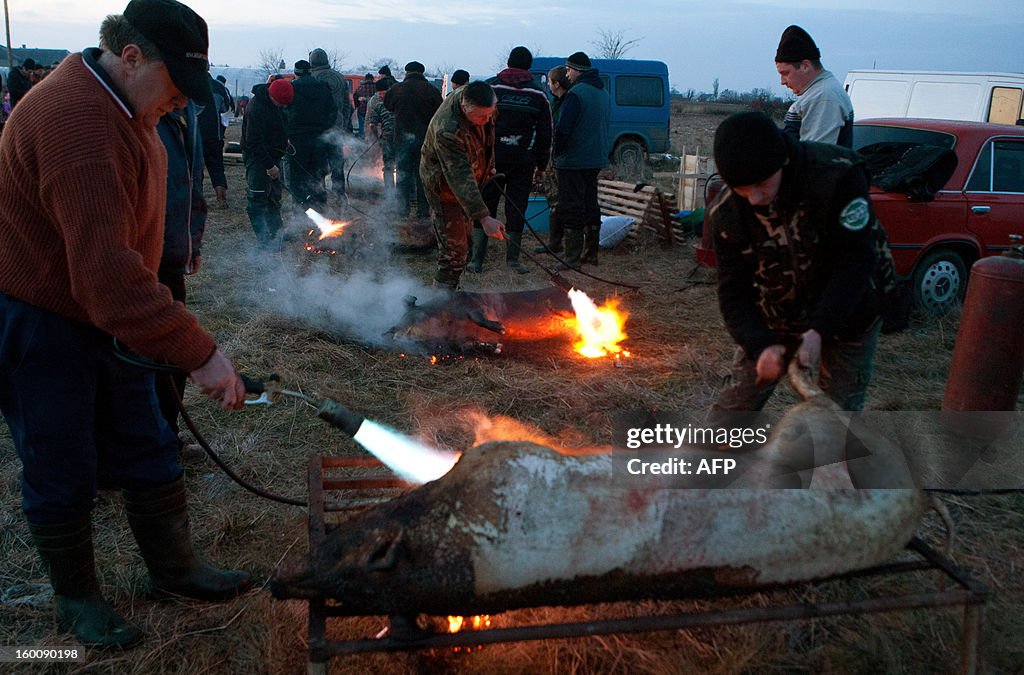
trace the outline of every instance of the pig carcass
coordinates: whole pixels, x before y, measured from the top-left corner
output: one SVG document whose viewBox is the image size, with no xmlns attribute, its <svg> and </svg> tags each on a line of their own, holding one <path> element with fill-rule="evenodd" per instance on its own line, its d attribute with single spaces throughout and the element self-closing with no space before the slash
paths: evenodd
<svg viewBox="0 0 1024 675">
<path fill-rule="evenodd" d="M 895 554 L 912 538 L 927 499 L 916 489 L 853 489 L 845 464 L 833 460 L 841 454 L 847 431 L 835 405 L 820 395 L 794 407 L 777 427 L 766 446 L 756 451 L 768 466 L 807 465 L 807 452 L 815 454 L 811 489 L 665 489 L 648 485 L 628 486 L 613 478 L 611 454 L 567 455 L 526 441 L 493 441 L 467 451 L 449 473 L 391 501 L 360 512 L 343 521 L 310 555 L 286 561 L 275 575 L 272 590 L 278 598 L 332 597 L 338 601 L 338 611 L 352 615 L 485 614 L 532 606 L 566 605 L 654 598 L 702 597 L 729 590 L 754 589 L 822 578 L 879 564 Z"/>
<path fill-rule="evenodd" d="M 566 330 L 565 319 L 573 316 L 572 306 L 566 291 L 556 287 L 533 290 L 501 292 L 449 292 L 422 304 L 414 297 L 407 298 L 407 309 L 399 323 L 384 333 L 398 346 L 409 351 L 421 351 L 429 353 L 462 353 L 475 351 L 480 344 L 541 340 L 563 334 Z"/>
</svg>

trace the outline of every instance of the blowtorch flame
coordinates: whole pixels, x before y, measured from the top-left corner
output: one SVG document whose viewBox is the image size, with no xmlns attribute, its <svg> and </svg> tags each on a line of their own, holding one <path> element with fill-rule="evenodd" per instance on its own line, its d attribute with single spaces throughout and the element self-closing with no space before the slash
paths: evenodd
<svg viewBox="0 0 1024 675">
<path fill-rule="evenodd" d="M 599 308 L 584 292 L 571 288 L 568 292 L 575 314 L 575 328 L 580 338 L 574 345 L 575 351 L 588 358 L 597 358 L 613 354 L 623 353 L 623 349 L 618 344 L 628 337 L 624 331 L 624 327 L 628 314 L 618 309 L 618 300 L 612 298 Z"/>
<path fill-rule="evenodd" d="M 349 223 L 346 221 L 334 221 L 326 218 L 312 208 L 308 208 L 305 212 L 308 217 L 314 222 L 321 233 L 318 239 L 322 240 L 328 237 L 332 237 L 340 235 Z"/>
<path fill-rule="evenodd" d="M 414 439 L 387 427 L 365 419 L 353 438 L 399 476 L 407 480 L 422 484 L 439 478 L 447 473 L 453 467 L 460 457 L 459 453 L 443 451 L 418 442 Z"/>
</svg>

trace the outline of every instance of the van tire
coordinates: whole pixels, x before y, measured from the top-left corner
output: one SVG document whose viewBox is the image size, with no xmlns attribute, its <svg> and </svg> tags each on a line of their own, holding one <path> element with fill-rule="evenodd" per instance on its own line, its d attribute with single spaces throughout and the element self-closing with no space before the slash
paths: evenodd
<svg viewBox="0 0 1024 675">
<path fill-rule="evenodd" d="M 644 147 L 639 141 L 628 139 L 617 143 L 613 152 L 612 159 L 617 176 L 624 180 L 642 180 L 644 177 L 646 161 L 646 153 Z"/>
</svg>

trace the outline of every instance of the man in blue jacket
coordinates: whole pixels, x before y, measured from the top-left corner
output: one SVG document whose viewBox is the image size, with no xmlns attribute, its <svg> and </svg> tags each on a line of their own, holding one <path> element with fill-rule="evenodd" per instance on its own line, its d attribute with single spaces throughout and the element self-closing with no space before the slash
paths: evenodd
<svg viewBox="0 0 1024 675">
<path fill-rule="evenodd" d="M 163 115 L 156 128 L 167 152 L 168 159 L 164 243 L 158 274 L 159 281 L 170 289 L 173 299 L 186 304 L 185 276 L 196 273 L 201 265 L 201 245 L 207 218 L 207 204 L 203 196 L 204 149 L 198 126 L 196 104 L 190 99 L 185 107 Z M 174 375 L 163 374 L 156 377 L 156 389 L 161 411 L 175 435 L 179 433 L 178 419 L 179 405 L 187 379 L 187 373 Z"/>
<path fill-rule="evenodd" d="M 559 269 L 577 267 L 583 262 L 597 264 L 601 220 L 597 191 L 599 171 L 608 165 L 610 100 L 597 69 L 592 67 L 589 57 L 583 52 L 576 52 L 566 61 L 567 77 L 574 84 L 563 99 L 554 133 L 553 165 L 557 169 L 559 189 L 559 219 L 564 228 L 565 264 L 558 264 Z"/>
</svg>

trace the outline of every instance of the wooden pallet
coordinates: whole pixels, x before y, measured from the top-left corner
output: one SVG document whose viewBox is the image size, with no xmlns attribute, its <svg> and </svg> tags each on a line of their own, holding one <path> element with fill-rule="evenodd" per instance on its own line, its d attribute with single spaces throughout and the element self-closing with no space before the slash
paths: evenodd
<svg viewBox="0 0 1024 675">
<path fill-rule="evenodd" d="M 601 212 L 605 215 L 626 216 L 634 219 L 644 228 L 650 229 L 664 236 L 667 243 L 673 244 L 677 235 L 675 226 L 676 222 L 671 213 L 670 200 L 664 192 L 657 187 L 644 184 L 640 187 L 632 183 L 601 179 L 598 183 L 598 199 Z"/>
</svg>

